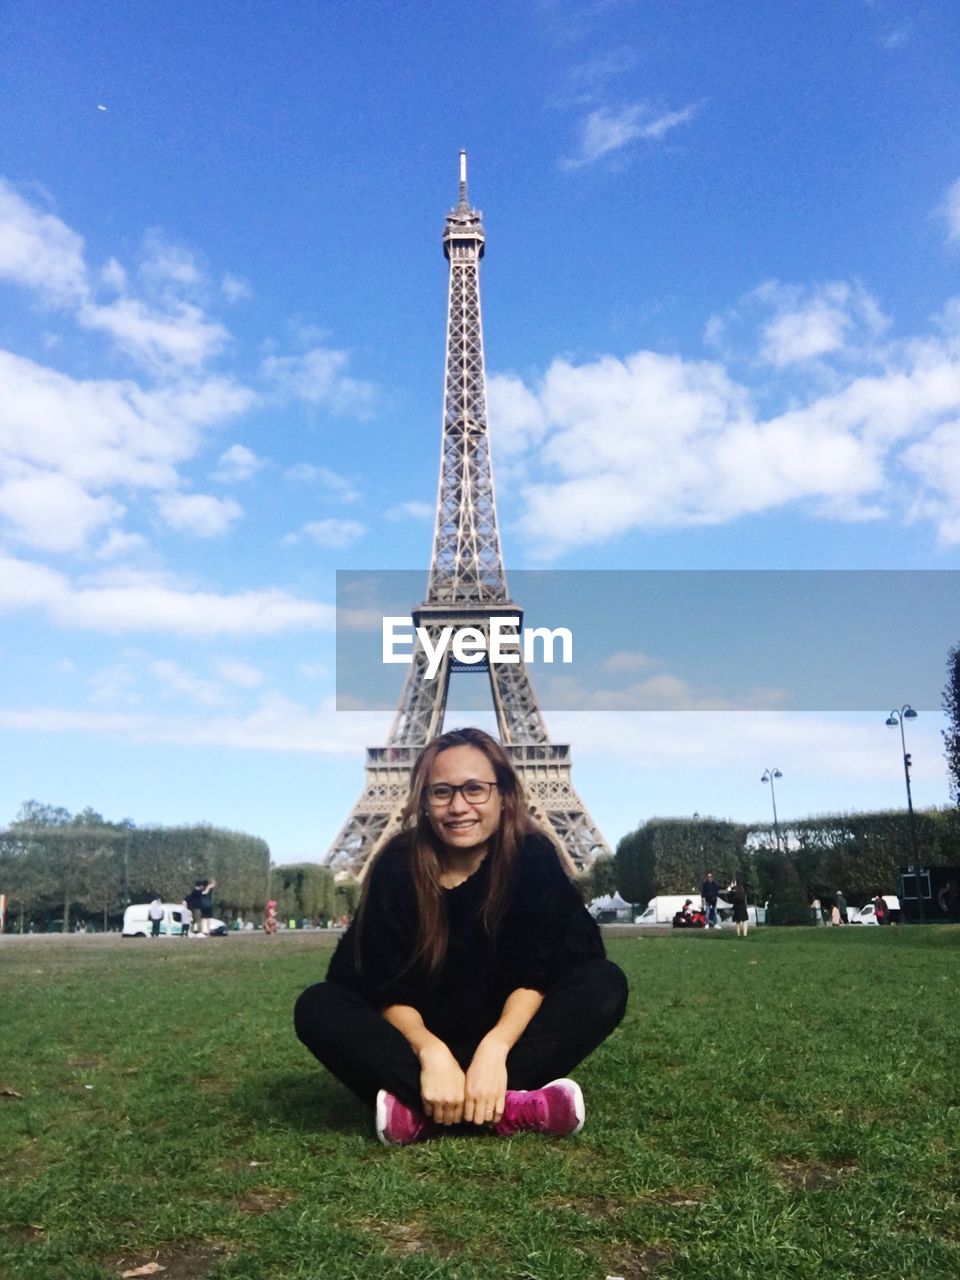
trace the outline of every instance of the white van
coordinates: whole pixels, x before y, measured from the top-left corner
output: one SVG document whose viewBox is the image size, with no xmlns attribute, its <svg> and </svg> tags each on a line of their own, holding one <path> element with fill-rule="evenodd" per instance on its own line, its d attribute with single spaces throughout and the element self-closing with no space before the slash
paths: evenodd
<svg viewBox="0 0 960 1280">
<path fill-rule="evenodd" d="M 682 909 L 685 902 L 689 900 L 691 904 L 691 910 L 700 911 L 700 893 L 692 892 L 684 895 L 660 895 L 651 899 L 644 911 L 634 917 L 634 924 L 646 926 L 671 924 L 676 913 Z M 766 924 L 766 907 L 748 906 L 748 922 L 753 925 Z M 725 901 L 721 893 L 717 906 L 720 925 L 729 923 L 732 918 L 732 905 Z"/>
<path fill-rule="evenodd" d="M 650 900 L 645 910 L 634 918 L 634 925 L 670 925 L 677 911 L 681 911 L 685 902 L 690 901 L 692 909 L 700 910 L 700 894 L 693 891 L 687 894 L 673 895 L 659 895 Z"/>
<path fill-rule="evenodd" d="M 179 937 L 190 929 L 192 918 L 191 911 L 181 903 L 177 904 L 163 903 L 163 917 L 160 923 L 160 936 Z M 152 934 L 152 922 L 149 916 L 149 903 L 129 905 L 123 914 L 122 937 L 146 937 Z M 226 927 L 221 920 L 210 920 L 210 933 L 226 933 Z"/>
<path fill-rule="evenodd" d="M 872 900 L 859 909 L 855 908 L 848 909 L 849 924 L 870 925 L 876 926 L 878 922 Z M 901 906 L 899 898 L 895 895 L 886 895 L 881 895 L 886 903 L 888 911 L 888 921 L 899 921 L 901 917 Z"/>
</svg>

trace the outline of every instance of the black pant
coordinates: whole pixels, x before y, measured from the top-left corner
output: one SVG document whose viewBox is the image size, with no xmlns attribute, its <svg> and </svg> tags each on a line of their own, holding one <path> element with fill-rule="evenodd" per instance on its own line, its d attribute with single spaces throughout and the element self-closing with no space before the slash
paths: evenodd
<svg viewBox="0 0 960 1280">
<path fill-rule="evenodd" d="M 403 1035 L 356 993 L 333 982 L 321 982 L 304 991 L 295 1005 L 294 1019 L 297 1036 L 317 1059 L 371 1108 L 381 1087 L 389 1091 L 413 1108 L 421 1109 L 419 1060 Z M 579 966 L 556 983 L 506 1059 L 509 1089 L 534 1089 L 567 1074 L 612 1032 L 624 1015 L 628 987 L 622 971 L 607 959 L 593 959 Z M 470 1040 L 447 1044 L 465 1070 L 486 1027 Z"/>
</svg>

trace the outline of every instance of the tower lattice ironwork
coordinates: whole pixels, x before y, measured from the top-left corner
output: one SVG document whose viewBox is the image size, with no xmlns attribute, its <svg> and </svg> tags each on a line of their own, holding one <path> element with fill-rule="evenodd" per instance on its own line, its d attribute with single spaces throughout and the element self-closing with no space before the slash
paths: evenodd
<svg viewBox="0 0 960 1280">
<path fill-rule="evenodd" d="M 478 264 L 484 253 L 485 239 L 481 213 L 468 203 L 465 152 L 460 153 L 460 200 L 446 218 L 442 247 L 450 264 L 440 477 L 433 551 L 426 600 L 413 611 L 414 626 L 427 628 L 434 647 L 444 626 L 477 628 L 488 641 L 492 617 L 517 618 L 516 625 L 500 625 L 505 644 L 511 636 L 517 649 L 523 612 L 509 597 L 500 544 L 489 446 Z M 468 668 L 488 672 L 500 739 L 519 773 L 532 814 L 554 837 L 571 871 L 581 870 L 609 848 L 572 785 L 570 746 L 551 743 L 525 664 L 486 662 Z M 369 859 L 398 828 L 413 766 L 422 747 L 442 731 L 451 673 L 458 667 L 448 646 L 435 678 L 426 677 L 427 659 L 422 647 L 416 646 L 386 746 L 367 748 L 365 788 L 328 853 L 328 865 L 362 876 Z"/>
</svg>

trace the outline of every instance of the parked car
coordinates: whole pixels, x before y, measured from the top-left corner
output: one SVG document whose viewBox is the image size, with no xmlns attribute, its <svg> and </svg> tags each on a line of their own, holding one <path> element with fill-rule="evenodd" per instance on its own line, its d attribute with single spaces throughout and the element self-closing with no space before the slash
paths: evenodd
<svg viewBox="0 0 960 1280">
<path fill-rule="evenodd" d="M 160 935 L 164 937 L 179 937 L 189 930 L 192 919 L 191 912 L 181 904 L 162 903 L 164 914 L 160 924 Z M 123 914 L 122 937 L 148 937 L 152 931 L 152 922 L 149 917 L 149 903 L 129 905 Z M 221 919 L 211 919 L 209 933 L 214 936 L 226 936 L 227 926 Z"/>
</svg>

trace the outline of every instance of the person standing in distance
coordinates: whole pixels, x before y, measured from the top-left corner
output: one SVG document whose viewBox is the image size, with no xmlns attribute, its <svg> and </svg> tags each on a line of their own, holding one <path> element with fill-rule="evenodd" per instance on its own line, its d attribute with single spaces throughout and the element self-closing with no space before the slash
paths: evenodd
<svg viewBox="0 0 960 1280">
<path fill-rule="evenodd" d="M 715 928 L 718 922 L 717 905 L 719 894 L 719 885 L 714 879 L 712 871 L 707 869 L 701 892 L 701 897 L 707 925 L 710 928 Z"/>
<path fill-rule="evenodd" d="M 164 915 L 164 909 L 162 901 L 159 896 L 155 896 L 149 905 L 147 914 L 151 924 L 151 937 L 155 938 L 160 936 L 161 925 Z"/>
<path fill-rule="evenodd" d="M 562 866 L 553 843 L 529 820 L 520 781 L 502 746 L 482 730 L 469 728 L 447 732 L 424 747 L 413 771 L 401 832 L 388 842 L 368 870 L 358 914 L 337 947 L 325 981 L 303 991 L 295 1007 L 296 1034 L 320 1062 L 376 1112 L 376 1133 L 384 1144 L 406 1145 L 465 1124 L 506 1136 L 526 1129 L 562 1137 L 579 1131 L 585 1117 L 582 1091 L 566 1075 L 613 1031 L 626 1011 L 627 983 L 621 970 L 605 958 L 600 932 Z"/>
<path fill-rule="evenodd" d="M 205 937 L 210 935 L 210 924 L 213 914 L 213 890 L 216 886 L 216 881 L 212 879 L 207 879 L 200 889 L 199 901 L 200 911 L 200 926 L 201 932 Z"/>
<path fill-rule="evenodd" d="M 749 917 L 746 888 L 742 881 L 736 879 L 729 887 L 726 896 L 733 908 L 733 919 L 736 936 L 746 938 L 748 933 Z"/>
<path fill-rule="evenodd" d="M 839 915 L 841 924 L 846 925 L 849 923 L 847 901 L 842 891 L 837 890 L 835 895 L 836 905 Z"/>
</svg>

